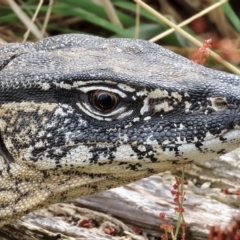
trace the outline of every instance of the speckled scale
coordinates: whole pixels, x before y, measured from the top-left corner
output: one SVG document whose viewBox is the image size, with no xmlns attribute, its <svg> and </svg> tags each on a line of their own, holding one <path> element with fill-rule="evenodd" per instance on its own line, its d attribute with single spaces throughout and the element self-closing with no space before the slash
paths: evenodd
<svg viewBox="0 0 240 240">
<path fill-rule="evenodd" d="M 207 160 L 237 148 L 240 141 L 240 106 L 240 80 L 239 76 L 216 71 L 200 66 L 155 44 L 141 40 L 125 39 L 107 39 L 85 35 L 72 34 L 47 38 L 35 43 L 16 43 L 0 46 L 0 186 L 0 225 L 3 225 L 33 210 L 52 203 L 67 200 L 117 186 L 163 171 L 202 160 Z M 101 111 L 94 106 L 91 95 L 98 91 L 116 96 L 117 104 L 109 111 Z"/>
</svg>

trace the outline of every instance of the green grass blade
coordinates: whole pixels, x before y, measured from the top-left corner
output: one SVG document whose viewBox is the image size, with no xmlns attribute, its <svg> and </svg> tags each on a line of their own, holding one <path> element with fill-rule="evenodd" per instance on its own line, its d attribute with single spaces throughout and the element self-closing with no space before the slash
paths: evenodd
<svg viewBox="0 0 240 240">
<path fill-rule="evenodd" d="M 224 3 L 222 6 L 222 8 L 227 17 L 238 32 L 239 34 L 240 32 L 240 20 L 233 10 L 229 3 Z"/>
<path fill-rule="evenodd" d="M 75 6 L 78 8 L 80 8 L 89 12 L 90 13 L 96 14 L 97 16 L 105 19 L 109 21 L 108 16 L 103 6 L 94 3 L 88 0 L 83 0 L 79 1 L 73 0 L 62 0 L 58 2 L 61 2 L 65 4 L 69 4 L 69 6 Z M 116 11 L 117 14 L 119 19 L 123 25 L 127 27 L 132 26 L 135 24 L 135 18 L 128 15 L 120 11 Z"/>
<path fill-rule="evenodd" d="M 92 13 L 80 8 L 72 7 L 70 5 L 60 4 L 53 6 L 52 12 L 64 15 L 67 14 L 68 16 L 72 16 L 81 18 L 91 23 L 101 27 L 116 34 L 118 34 L 122 37 L 130 38 L 133 37 L 133 32 L 132 34 L 127 31 L 126 30 L 119 27 L 103 18 L 100 17 Z"/>
</svg>

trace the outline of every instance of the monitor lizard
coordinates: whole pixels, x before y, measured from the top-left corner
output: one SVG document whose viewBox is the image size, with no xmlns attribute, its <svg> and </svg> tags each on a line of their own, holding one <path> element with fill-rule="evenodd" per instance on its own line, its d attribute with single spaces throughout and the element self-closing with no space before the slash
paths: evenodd
<svg viewBox="0 0 240 240">
<path fill-rule="evenodd" d="M 52 203 L 60 202 L 125 184 L 160 172 L 203 160 L 207 160 L 235 149 L 239 146 L 240 138 L 240 76 L 210 69 L 199 65 L 157 45 L 143 40 L 133 39 L 107 39 L 86 35 L 70 34 L 47 38 L 34 43 L 12 43 L 0 46 L 0 226 L 15 220 L 35 209 L 40 208 Z"/>
</svg>

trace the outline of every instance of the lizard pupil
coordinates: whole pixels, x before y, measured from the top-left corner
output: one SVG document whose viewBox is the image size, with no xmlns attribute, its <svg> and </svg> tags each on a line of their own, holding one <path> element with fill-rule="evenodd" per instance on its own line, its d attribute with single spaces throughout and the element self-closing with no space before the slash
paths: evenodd
<svg viewBox="0 0 240 240">
<path fill-rule="evenodd" d="M 106 91 L 98 90 L 99 91 L 95 91 L 91 94 L 90 99 L 95 109 L 99 110 L 97 111 L 107 112 L 113 110 L 117 104 L 117 98 L 118 98 L 116 94 L 115 93 L 111 93 Z"/>
</svg>

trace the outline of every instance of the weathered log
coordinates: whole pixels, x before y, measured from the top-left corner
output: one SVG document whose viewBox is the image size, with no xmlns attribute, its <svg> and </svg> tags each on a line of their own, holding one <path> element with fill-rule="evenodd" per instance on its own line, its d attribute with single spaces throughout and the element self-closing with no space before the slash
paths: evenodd
<svg viewBox="0 0 240 240">
<path fill-rule="evenodd" d="M 170 191 L 175 181 L 174 174 L 179 174 L 179 172 L 171 173 L 167 172 L 127 185 L 127 186 L 106 191 L 96 195 L 88 196 L 78 199 L 70 203 L 52 205 L 45 209 L 32 213 L 13 223 L 2 227 L 0 231 L 0 239 L 40 239 L 62 239 L 97 239 L 101 240 L 120 239 L 134 239 L 138 240 L 149 239 L 159 239 L 162 232 L 160 228 L 161 221 L 158 216 L 160 212 L 165 213 L 167 219 L 171 224 L 176 225 L 177 219 L 177 213 L 173 210 L 176 206 Z M 207 239 L 210 226 L 227 226 L 231 218 L 239 213 L 240 197 L 233 195 L 228 195 L 221 193 L 221 189 L 228 188 L 230 192 L 234 192 L 240 188 L 240 162 L 239 160 L 240 150 L 233 152 L 218 159 L 202 163 L 196 166 L 194 165 L 186 169 L 186 177 L 189 183 L 185 186 L 186 198 L 184 205 L 185 210 L 184 215 L 187 226 L 187 232 L 186 239 L 191 240 L 203 240 Z M 141 235 L 132 230 L 132 227 L 139 227 L 142 231 Z"/>
</svg>

